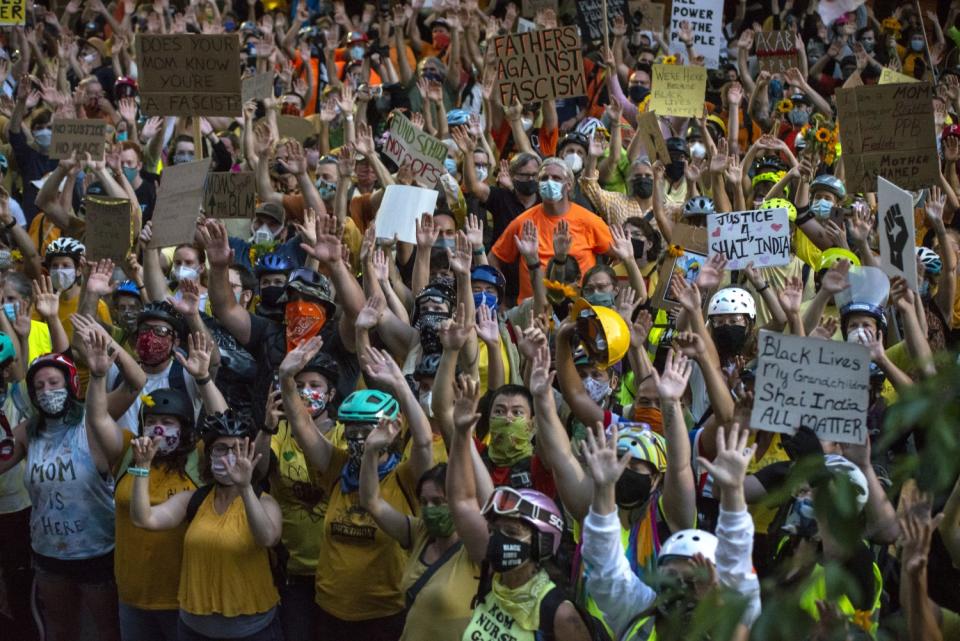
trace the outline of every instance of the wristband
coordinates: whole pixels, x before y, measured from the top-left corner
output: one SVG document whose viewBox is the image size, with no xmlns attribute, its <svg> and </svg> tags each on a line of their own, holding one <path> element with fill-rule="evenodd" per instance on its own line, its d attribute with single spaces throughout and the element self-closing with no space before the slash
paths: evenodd
<svg viewBox="0 0 960 641">
<path fill-rule="evenodd" d="M 11 221 L 3 226 L 4 231 L 9 231 L 14 227 L 17 225 L 17 221 L 13 218 Z"/>
<path fill-rule="evenodd" d="M 473 254 L 478 256 L 482 255 L 486 253 L 484 248 L 485 247 L 481 246 L 473 249 Z"/>
<path fill-rule="evenodd" d="M 105 375 L 102 374 L 98 375 L 91 372 L 90 374 L 90 378 L 93 379 L 101 379 L 105 378 Z"/>
<path fill-rule="evenodd" d="M 131 475 L 139 477 L 148 477 L 150 472 L 149 468 L 137 467 L 129 467 L 127 470 Z"/>
<path fill-rule="evenodd" d="M 541 264 L 539 262 L 533 263 L 527 262 L 527 267 L 529 271 L 535 271 L 541 268 Z"/>
<path fill-rule="evenodd" d="M 797 208 L 797 215 L 794 223 L 798 226 L 804 224 L 810 220 L 813 219 L 814 215 L 810 210 L 808 205 L 803 207 Z"/>
<path fill-rule="evenodd" d="M 761 293 L 770 287 L 769 282 L 765 283 L 760 287 L 755 290 L 759 295 Z"/>
<path fill-rule="evenodd" d="M 202 386 L 207 384 L 211 382 L 211 378 L 210 376 L 206 376 L 206 377 L 200 379 L 196 379 L 195 381 L 198 386 Z"/>
<path fill-rule="evenodd" d="M 553 260 L 556 265 L 564 265 L 566 264 L 569 257 L 565 256 L 562 260 L 558 259 L 554 256 Z"/>
</svg>

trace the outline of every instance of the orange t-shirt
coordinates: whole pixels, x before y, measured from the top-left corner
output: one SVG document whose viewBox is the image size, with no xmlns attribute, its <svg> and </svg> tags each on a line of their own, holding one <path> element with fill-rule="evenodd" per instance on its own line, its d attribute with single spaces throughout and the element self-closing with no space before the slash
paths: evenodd
<svg viewBox="0 0 960 641">
<path fill-rule="evenodd" d="M 569 256 L 577 260 L 582 275 L 596 264 L 596 256 L 607 252 L 612 242 L 611 234 L 607 225 L 601 218 L 577 204 L 570 203 L 568 211 L 563 216 L 550 216 L 544 210 L 542 204 L 535 205 L 521 214 L 510 223 L 490 251 L 503 263 L 513 263 L 520 257 L 513 238 L 519 235 L 525 220 L 532 220 L 537 227 L 540 263 L 544 268 L 554 254 L 552 241 L 554 230 L 561 220 L 568 223 L 572 240 Z M 525 261 L 520 260 L 520 286 L 518 303 L 533 295 L 528 269 Z"/>
</svg>

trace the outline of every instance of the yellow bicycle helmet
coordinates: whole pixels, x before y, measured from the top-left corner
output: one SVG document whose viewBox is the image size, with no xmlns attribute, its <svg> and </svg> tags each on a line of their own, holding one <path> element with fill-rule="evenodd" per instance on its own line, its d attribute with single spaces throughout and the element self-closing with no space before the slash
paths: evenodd
<svg viewBox="0 0 960 641">
<path fill-rule="evenodd" d="M 852 252 L 846 249 L 834 247 L 822 252 L 818 268 L 818 271 L 830 269 L 841 260 L 845 260 L 849 261 L 851 266 L 860 266 L 862 261 Z"/>
<path fill-rule="evenodd" d="M 762 210 L 783 208 L 787 210 L 788 214 L 788 219 L 790 223 L 794 223 L 797 217 L 797 210 L 794 204 L 788 200 L 783 198 L 772 198 L 763 201 L 759 208 Z"/>
</svg>

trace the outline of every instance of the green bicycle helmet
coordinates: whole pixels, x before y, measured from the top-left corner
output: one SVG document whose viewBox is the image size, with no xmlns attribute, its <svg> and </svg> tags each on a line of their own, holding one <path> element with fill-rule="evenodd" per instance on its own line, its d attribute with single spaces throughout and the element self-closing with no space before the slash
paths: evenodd
<svg viewBox="0 0 960 641">
<path fill-rule="evenodd" d="M 346 398 L 340 406 L 338 414 L 339 420 L 344 423 L 377 423 L 381 418 L 394 419 L 399 416 L 399 403 L 392 395 L 378 390 L 367 389 L 353 392 Z"/>
<path fill-rule="evenodd" d="M 16 354 L 12 339 L 4 333 L 0 332 L 0 367 L 6 366 L 8 364 L 15 358 Z"/>
</svg>

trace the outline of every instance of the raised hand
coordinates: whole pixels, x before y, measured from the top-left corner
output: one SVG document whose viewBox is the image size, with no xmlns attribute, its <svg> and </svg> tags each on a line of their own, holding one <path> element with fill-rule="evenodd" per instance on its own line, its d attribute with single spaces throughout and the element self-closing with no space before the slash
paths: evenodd
<svg viewBox="0 0 960 641">
<path fill-rule="evenodd" d="M 255 445 L 249 438 L 245 438 L 238 445 L 238 452 L 235 458 L 230 456 L 224 457 L 224 464 L 226 468 L 226 476 L 240 489 L 244 489 L 251 484 L 253 471 L 259 461 L 262 457 L 262 453 L 257 453 Z"/>
<path fill-rule="evenodd" d="M 838 320 L 834 317 L 826 317 L 821 319 L 818 325 L 810 334 L 810 338 L 817 338 L 825 340 L 831 340 L 839 328 Z"/>
<path fill-rule="evenodd" d="M 145 468 L 149 468 L 164 438 L 159 436 L 152 438 L 144 436 L 134 438 L 131 442 L 134 464 L 138 467 Z"/>
<path fill-rule="evenodd" d="M 695 281 L 695 283 L 701 291 L 711 291 L 719 287 L 722 281 L 727 262 L 726 257 L 722 253 L 711 255 L 701 268 Z"/>
<path fill-rule="evenodd" d="M 848 288 L 850 283 L 848 277 L 850 266 L 850 262 L 846 260 L 840 260 L 830 269 L 826 272 L 821 280 L 821 288 L 829 294 L 834 295 Z"/>
<path fill-rule="evenodd" d="M 572 245 L 572 238 L 567 220 L 561 220 L 554 229 L 553 238 L 554 258 L 560 260 L 566 258 L 569 254 L 570 249 Z"/>
<path fill-rule="evenodd" d="M 94 332 L 84 336 L 84 343 L 88 367 L 92 375 L 96 377 L 104 377 L 109 371 L 110 367 L 116 360 L 119 354 L 111 338 L 104 333 Z"/>
<path fill-rule="evenodd" d="M 800 310 L 803 292 L 803 283 L 801 278 L 797 277 L 792 277 L 787 279 L 782 289 L 778 293 L 778 299 L 784 312 L 788 314 L 799 314 Z"/>
<path fill-rule="evenodd" d="M 479 382 L 461 374 L 457 379 L 454 386 L 454 426 L 458 433 L 467 436 L 481 416 L 476 411 L 479 398 Z"/>
<path fill-rule="evenodd" d="M 939 186 L 933 185 L 930 189 L 928 196 L 925 203 L 925 211 L 927 219 L 932 226 L 936 227 L 943 224 L 943 213 L 946 201 L 946 195 Z"/>
<path fill-rule="evenodd" d="M 529 342 L 532 348 L 532 354 L 530 358 L 531 366 L 530 370 L 529 385 L 530 392 L 535 396 L 547 395 L 551 394 L 552 387 L 556 372 L 551 370 L 551 357 L 549 345 L 545 335 L 538 328 L 529 328 L 523 333 L 531 332 Z"/>
<path fill-rule="evenodd" d="M 381 384 L 389 390 L 396 390 L 406 385 L 406 381 L 400 368 L 388 353 L 368 345 L 360 359 L 365 376 L 374 382 Z"/>
<path fill-rule="evenodd" d="M 634 259 L 632 242 L 629 235 L 624 229 L 622 225 L 616 224 L 609 226 L 612 238 L 612 241 L 608 253 L 615 258 L 623 262 L 626 262 Z"/>
<path fill-rule="evenodd" d="M 187 317 L 191 318 L 199 314 L 200 294 L 200 287 L 198 282 L 193 280 L 183 280 L 178 283 L 177 290 L 178 296 L 167 296 L 166 301 L 177 311 L 186 318 Z"/>
<path fill-rule="evenodd" d="M 673 401 L 680 400 L 686 388 L 693 369 L 692 363 L 687 355 L 679 352 L 675 349 L 671 349 L 668 353 L 663 373 L 659 375 L 654 372 L 658 393 L 661 399 L 667 401 Z M 688 343 L 692 342 L 690 336 L 700 337 L 685 331 L 679 336 L 684 336 L 684 342 Z"/>
<path fill-rule="evenodd" d="M 461 303 L 458 306 L 452 318 L 443 321 L 438 330 L 438 337 L 442 347 L 446 350 L 458 350 L 463 348 L 475 328 L 475 324 L 472 320 L 467 318 L 466 309 L 465 305 Z"/>
<path fill-rule="evenodd" d="M 479 339 L 489 346 L 494 346 L 499 344 L 500 337 L 498 320 L 495 312 L 490 308 L 485 305 L 481 305 L 477 311 L 478 316 L 476 324 L 476 331 Z"/>
<path fill-rule="evenodd" d="M 636 319 L 630 327 L 631 346 L 638 349 L 644 349 L 646 341 L 653 324 L 653 318 L 649 311 L 644 309 L 639 312 Z"/>
<path fill-rule="evenodd" d="M 312 245 L 301 243 L 300 247 L 308 254 L 318 260 L 322 266 L 329 267 L 336 264 L 343 259 L 343 247 L 337 220 L 334 216 L 318 215 L 315 228 L 316 232 L 316 242 Z"/>
<path fill-rule="evenodd" d="M 905 495 L 903 502 L 904 509 L 903 514 L 899 517 L 900 529 L 900 558 L 903 569 L 915 576 L 927 568 L 930 544 L 933 531 L 938 528 L 944 516 L 943 512 L 931 519 L 929 503 L 925 503 L 922 507 L 915 505 L 909 495 Z"/>
<path fill-rule="evenodd" d="M 469 274 L 472 263 L 472 249 L 469 241 L 466 235 L 463 231 L 457 231 L 454 249 L 447 248 L 446 250 L 451 270 L 456 274 Z"/>
<path fill-rule="evenodd" d="M 363 307 L 357 316 L 355 323 L 355 328 L 370 330 L 377 326 L 384 311 L 386 305 L 384 297 L 378 293 L 366 300 Z"/>
<path fill-rule="evenodd" d="M 365 455 L 368 451 L 371 455 L 378 455 L 393 443 L 400 431 L 400 425 L 398 420 L 381 417 L 377 426 L 371 431 L 367 437 L 364 450 Z"/>
<path fill-rule="evenodd" d="M 715 483 L 719 485 L 723 490 L 735 490 L 742 486 L 747 468 L 754 455 L 757 444 L 747 445 L 749 438 L 749 429 L 740 429 L 739 423 L 734 423 L 729 429 L 719 426 L 717 433 L 717 453 L 713 461 L 698 456 L 698 462 L 712 477 Z"/>
<path fill-rule="evenodd" d="M 588 429 L 585 442 L 583 443 L 582 452 L 586 465 L 586 470 L 593 480 L 596 486 L 608 487 L 616 484 L 630 460 L 630 453 L 626 452 L 623 456 L 618 458 L 617 451 L 618 432 L 616 426 L 612 426 L 610 438 L 606 437 L 602 423 L 597 423 L 594 429 Z"/>
<path fill-rule="evenodd" d="M 616 310 L 621 317 L 625 319 L 632 318 L 633 313 L 640 301 L 636 290 L 629 286 L 624 286 L 616 296 Z"/>
<path fill-rule="evenodd" d="M 199 380 L 209 377 L 209 369 L 212 352 L 215 347 L 212 339 L 204 332 L 196 332 L 188 335 L 188 357 L 184 357 L 179 351 L 174 350 L 174 356 L 183 367 L 194 379 Z"/>
<path fill-rule="evenodd" d="M 466 234 L 472 249 L 480 249 L 484 247 L 483 240 L 483 228 L 479 219 L 475 214 L 471 213 L 468 217 L 466 222 L 465 229 Z"/>
<path fill-rule="evenodd" d="M 39 279 L 32 281 L 32 290 L 35 307 L 39 315 L 45 319 L 51 319 L 57 317 L 59 311 L 60 299 L 58 294 L 54 292 L 51 279 L 49 275 L 43 275 Z"/>
<path fill-rule="evenodd" d="M 434 222 L 432 214 L 424 212 L 416 223 L 416 236 L 418 251 L 422 251 L 429 252 L 439 235 L 440 229 Z"/>
<path fill-rule="evenodd" d="M 533 221 L 528 219 L 522 225 L 520 235 L 514 237 L 514 241 L 518 251 L 528 263 L 540 262 L 539 251 L 539 237 L 536 225 Z"/>
<path fill-rule="evenodd" d="M 280 377 L 292 377 L 301 371 L 316 355 L 320 350 L 323 344 L 323 339 L 319 336 L 315 336 L 297 346 L 286 354 L 278 369 Z"/>
<path fill-rule="evenodd" d="M 206 252 L 208 260 L 212 266 L 223 267 L 229 266 L 233 260 L 233 251 L 230 247 L 228 234 L 222 222 L 215 219 L 207 219 L 203 225 L 199 225 L 197 229 L 200 241 Z"/>
<path fill-rule="evenodd" d="M 699 311 L 702 306 L 702 301 L 700 293 L 700 289 L 697 284 L 691 284 L 680 274 L 674 273 L 671 278 L 669 289 L 670 296 L 675 300 L 689 313 L 694 313 Z"/>
</svg>

